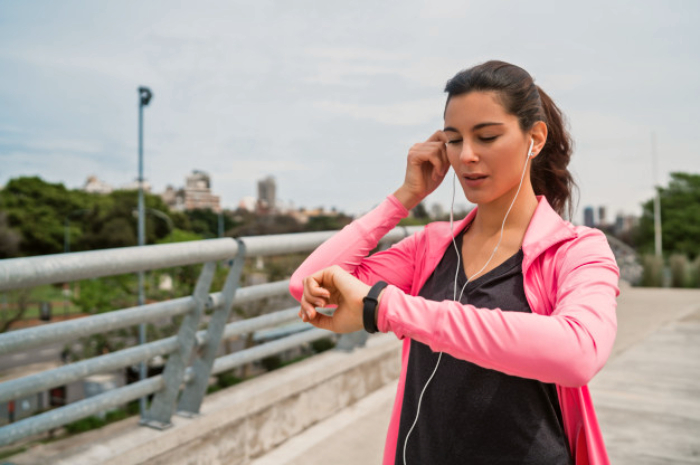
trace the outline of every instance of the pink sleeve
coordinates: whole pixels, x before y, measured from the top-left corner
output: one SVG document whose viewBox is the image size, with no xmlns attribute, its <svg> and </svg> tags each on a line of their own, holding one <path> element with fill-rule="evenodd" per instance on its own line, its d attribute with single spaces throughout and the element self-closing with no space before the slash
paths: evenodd
<svg viewBox="0 0 700 465">
<path fill-rule="evenodd" d="M 374 209 L 351 223 L 321 245 L 307 258 L 293 274 L 290 281 L 290 291 L 293 297 L 300 301 L 303 293 L 303 279 L 316 271 L 337 264 L 367 284 L 373 284 L 379 280 L 383 280 L 406 292 L 409 290 L 413 277 L 413 258 L 415 254 L 415 236 L 411 236 L 395 244 L 391 248 L 368 257 L 367 256 L 377 245 L 382 237 L 396 226 L 400 220 L 408 215 L 408 210 L 392 194 Z"/>
<path fill-rule="evenodd" d="M 603 234 L 592 234 L 578 239 L 563 253 L 558 271 L 558 288 L 554 309 L 551 315 L 503 311 L 499 309 L 478 308 L 451 301 L 437 302 L 407 295 L 398 288 L 389 285 L 382 296 L 379 306 L 378 327 L 383 332 L 392 331 L 400 338 L 408 337 L 428 345 L 436 352 L 445 352 L 457 358 L 512 375 L 572 387 L 585 385 L 602 367 L 610 354 L 616 333 L 615 311 L 619 270 Z"/>
</svg>

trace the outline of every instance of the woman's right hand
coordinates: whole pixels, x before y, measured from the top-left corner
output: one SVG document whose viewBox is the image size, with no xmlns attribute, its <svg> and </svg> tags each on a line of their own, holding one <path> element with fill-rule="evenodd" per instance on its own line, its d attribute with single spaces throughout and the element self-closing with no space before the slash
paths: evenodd
<svg viewBox="0 0 700 465">
<path fill-rule="evenodd" d="M 414 144 L 409 151 L 404 183 L 394 194 L 401 203 L 409 210 L 415 207 L 441 184 L 450 166 L 447 158 L 445 145 L 448 139 L 442 130 L 438 130 L 429 138 L 425 142 Z"/>
</svg>

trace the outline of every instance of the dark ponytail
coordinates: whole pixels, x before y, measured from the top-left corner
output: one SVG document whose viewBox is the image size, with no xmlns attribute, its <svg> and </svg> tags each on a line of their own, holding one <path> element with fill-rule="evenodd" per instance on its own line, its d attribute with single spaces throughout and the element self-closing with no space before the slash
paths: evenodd
<svg viewBox="0 0 700 465">
<path fill-rule="evenodd" d="M 544 195 L 554 210 L 561 215 L 566 210 L 570 219 L 573 215 L 572 195 L 576 185 L 571 174 L 567 168 L 572 154 L 573 144 L 565 125 L 564 116 L 549 96 L 535 84 L 531 76 L 523 69 L 514 65 L 500 61 L 490 61 L 460 72 L 447 82 L 445 90 L 448 94 L 447 103 L 454 96 L 474 91 L 494 91 L 507 112 L 517 117 L 522 131 L 528 131 L 537 121 L 543 121 L 547 125 L 548 133 L 547 140 L 541 152 L 533 160 L 531 171 L 531 182 L 536 195 Z"/>
</svg>

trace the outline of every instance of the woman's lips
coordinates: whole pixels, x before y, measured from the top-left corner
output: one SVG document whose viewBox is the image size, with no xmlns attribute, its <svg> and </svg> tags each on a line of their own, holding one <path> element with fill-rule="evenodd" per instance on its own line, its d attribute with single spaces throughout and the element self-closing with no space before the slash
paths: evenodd
<svg viewBox="0 0 700 465">
<path fill-rule="evenodd" d="M 468 187 L 479 187 L 486 180 L 487 176 L 485 175 L 466 175 L 468 176 L 464 176 L 464 178 L 465 182 Z"/>
</svg>

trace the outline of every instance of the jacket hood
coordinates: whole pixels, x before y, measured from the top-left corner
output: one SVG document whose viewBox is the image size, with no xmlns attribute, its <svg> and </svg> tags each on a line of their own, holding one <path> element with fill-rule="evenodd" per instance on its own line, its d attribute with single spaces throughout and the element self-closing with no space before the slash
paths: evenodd
<svg viewBox="0 0 700 465">
<path fill-rule="evenodd" d="M 527 269 L 532 262 L 542 253 L 557 243 L 576 237 L 577 234 L 572 224 L 562 219 L 559 215 L 550 205 L 544 195 L 537 196 L 538 205 L 531 219 L 524 237 L 522 247 L 524 256 L 523 263 L 523 270 Z M 479 207 L 474 207 L 465 218 L 455 223 L 452 233 L 453 237 L 474 220 Z M 443 228 L 445 224 L 449 229 L 449 223 L 441 222 Z M 446 246 L 437 251 L 442 254 Z"/>
</svg>

